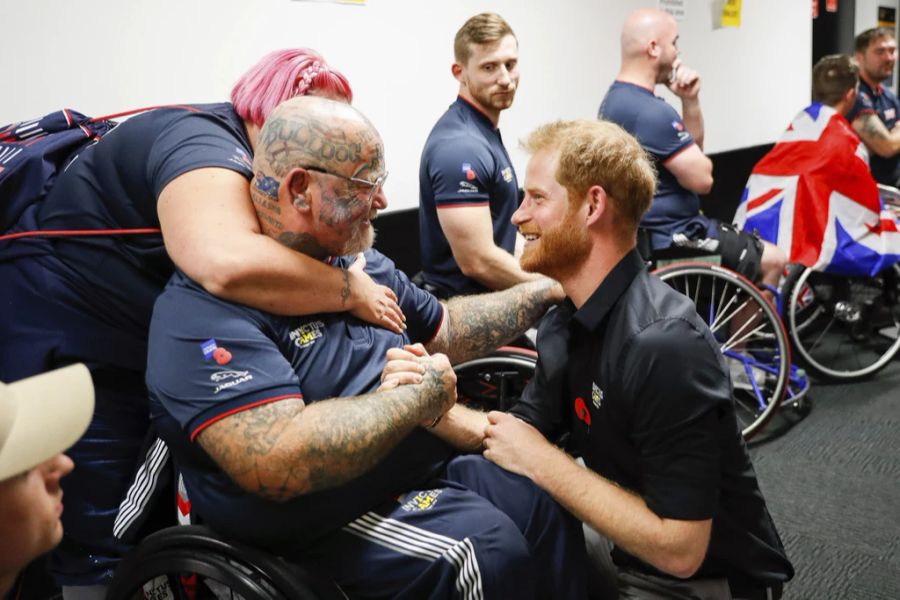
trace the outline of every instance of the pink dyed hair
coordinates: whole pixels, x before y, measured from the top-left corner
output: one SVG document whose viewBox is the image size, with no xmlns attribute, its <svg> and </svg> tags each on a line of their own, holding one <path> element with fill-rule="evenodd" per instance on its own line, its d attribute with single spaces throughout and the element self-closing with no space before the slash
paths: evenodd
<svg viewBox="0 0 900 600">
<path fill-rule="evenodd" d="M 305 48 L 275 51 L 265 56 L 238 80 L 231 92 L 231 99 L 237 113 L 244 119 L 262 127 L 269 113 L 282 101 L 317 90 L 345 96 L 348 102 L 352 101 L 352 90 L 348 81 L 343 74 L 329 66 L 321 55 L 313 50 Z"/>
</svg>

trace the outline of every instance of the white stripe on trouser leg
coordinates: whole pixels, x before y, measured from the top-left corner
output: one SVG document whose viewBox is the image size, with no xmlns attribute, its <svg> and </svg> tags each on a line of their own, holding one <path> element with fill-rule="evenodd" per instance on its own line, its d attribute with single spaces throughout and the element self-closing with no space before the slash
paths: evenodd
<svg viewBox="0 0 900 600">
<path fill-rule="evenodd" d="M 464 600 L 479 600 L 483 598 L 482 581 L 474 547 L 468 537 L 460 541 L 413 526 L 394 519 L 386 518 L 376 513 L 369 512 L 343 527 L 344 531 L 404 555 L 429 561 L 442 558 L 451 564 L 457 572 L 456 589 Z"/>
<path fill-rule="evenodd" d="M 456 545 L 448 549 L 445 558 L 455 566 L 458 572 L 458 576 L 456 585 L 458 591 L 465 600 L 479 600 L 483 598 L 483 590 L 480 572 L 474 547 L 469 539 L 465 538 Z"/>
<path fill-rule="evenodd" d="M 161 439 L 157 438 L 146 454 L 145 459 L 119 508 L 114 524 L 113 533 L 116 537 L 121 537 L 125 530 L 132 525 L 147 507 L 148 500 L 152 495 L 158 483 L 160 474 L 168 461 L 169 451 L 167 446 Z"/>
</svg>

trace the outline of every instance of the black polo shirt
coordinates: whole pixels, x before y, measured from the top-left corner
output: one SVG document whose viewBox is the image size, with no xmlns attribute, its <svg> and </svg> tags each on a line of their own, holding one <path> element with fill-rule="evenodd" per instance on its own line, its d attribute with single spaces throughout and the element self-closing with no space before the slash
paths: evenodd
<svg viewBox="0 0 900 600">
<path fill-rule="evenodd" d="M 767 585 L 789 580 L 794 574 L 761 494 L 735 415 L 728 370 L 717 343 L 689 300 L 649 273 L 636 250 L 625 256 L 578 311 L 569 301 L 543 319 L 537 338 L 539 356 L 536 374 L 512 412 L 537 427 L 552 440 L 568 431 L 570 451 L 582 456 L 587 466 L 606 478 L 641 495 L 654 513 L 664 518 L 687 520 L 713 519 L 712 537 L 707 557 L 695 577 L 726 577 L 737 585 Z M 662 573 L 616 546 L 612 556 L 617 565 L 665 577 Z"/>
</svg>

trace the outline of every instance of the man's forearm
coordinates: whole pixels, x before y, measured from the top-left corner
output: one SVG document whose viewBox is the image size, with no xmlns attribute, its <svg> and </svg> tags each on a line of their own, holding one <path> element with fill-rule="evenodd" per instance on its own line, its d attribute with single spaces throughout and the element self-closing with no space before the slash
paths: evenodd
<svg viewBox="0 0 900 600">
<path fill-rule="evenodd" d="M 213 424 L 200 434 L 198 442 L 235 482 L 247 491 L 278 501 L 338 486 L 363 474 L 379 462 L 421 421 L 441 414 L 447 402 L 447 393 L 440 371 L 428 368 L 421 384 L 403 386 L 356 397 L 325 400 L 305 406 L 300 399 L 282 400 L 237 413 Z"/>
<path fill-rule="evenodd" d="M 704 129 L 704 122 L 700 103 L 698 98 L 691 99 L 682 99 L 682 119 L 686 128 L 693 138 L 698 147 L 702 150 L 703 148 L 705 130 Z"/>
<path fill-rule="evenodd" d="M 681 522 L 660 518 L 649 509 L 641 497 L 616 485 L 592 471 L 579 465 L 561 450 L 547 443 L 539 449 L 525 447 L 524 452 L 533 452 L 535 457 L 533 471 L 527 474 L 537 485 L 546 491 L 577 518 L 588 524 L 619 546 L 657 568 L 677 577 L 688 577 L 698 569 L 706 553 L 710 532 L 711 522 Z"/>
<path fill-rule="evenodd" d="M 466 452 L 481 452 L 482 444 L 484 437 L 484 430 L 488 423 L 486 413 L 485 413 L 457 404 L 445 413 L 440 421 L 431 431 L 436 435 L 459 450 Z"/>
<path fill-rule="evenodd" d="M 494 246 L 490 250 L 462 264 L 461 268 L 466 275 L 491 290 L 504 290 L 523 282 L 537 279 L 539 276 L 522 270 L 516 258 L 501 248 Z"/>
<path fill-rule="evenodd" d="M 900 152 L 900 129 L 896 125 L 893 130 L 888 130 L 885 125 L 875 113 L 864 113 L 856 118 L 852 124 L 854 129 L 870 151 L 878 156 L 889 158 Z"/>
<path fill-rule="evenodd" d="M 557 283 L 547 278 L 523 283 L 503 291 L 486 294 L 454 298 L 447 302 L 447 324 L 427 347 L 429 353 L 440 352 L 446 354 L 454 364 L 486 354 L 521 335 L 539 319 L 552 304 L 561 300 Z"/>
</svg>

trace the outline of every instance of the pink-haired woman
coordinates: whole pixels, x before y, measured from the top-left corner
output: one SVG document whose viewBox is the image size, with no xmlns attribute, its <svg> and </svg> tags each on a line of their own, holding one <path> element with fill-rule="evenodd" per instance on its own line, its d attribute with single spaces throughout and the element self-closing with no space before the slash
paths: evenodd
<svg viewBox="0 0 900 600">
<path fill-rule="evenodd" d="M 102 233 L 16 240 L 0 259 L 0 323 L 0 380 L 15 380 L 79 361 L 90 367 L 96 390 L 96 410 L 87 432 L 69 453 L 79 466 L 63 483 L 66 497 L 65 536 L 52 561 L 52 571 L 67 598 L 101 597 L 125 546 L 113 538 L 111 527 L 149 425 L 144 377 L 148 327 L 154 302 L 176 267 L 222 298 L 285 315 L 348 311 L 361 319 L 399 331 L 403 318 L 391 289 L 375 284 L 358 266 L 343 271 L 291 250 L 261 233 L 248 189 L 257 134 L 269 113 L 282 100 L 310 93 L 349 102 L 353 95 L 347 79 L 311 49 L 277 51 L 266 56 L 239 80 L 232 93 L 232 102 L 164 108 L 133 116 L 83 152 L 59 178 L 37 212 L 38 229 Z M 210 360 L 202 348 L 197 347 L 197 361 Z M 158 229 L 163 233 L 133 234 L 133 230 Z M 329 132 L 314 132 L 328 142 Z"/>
</svg>

